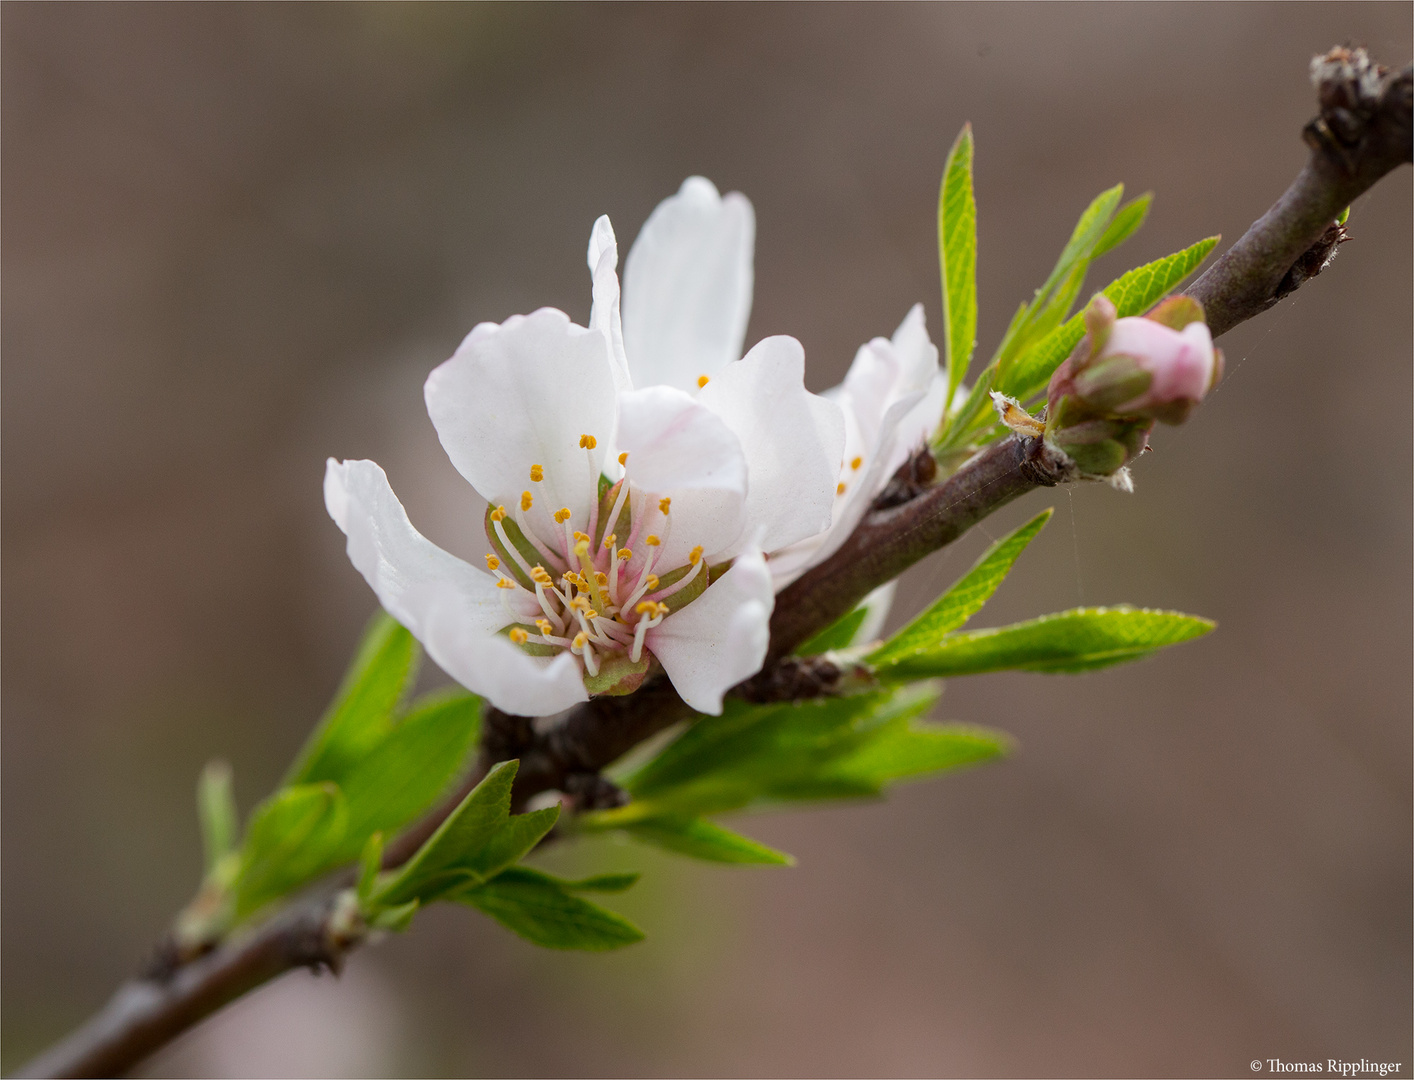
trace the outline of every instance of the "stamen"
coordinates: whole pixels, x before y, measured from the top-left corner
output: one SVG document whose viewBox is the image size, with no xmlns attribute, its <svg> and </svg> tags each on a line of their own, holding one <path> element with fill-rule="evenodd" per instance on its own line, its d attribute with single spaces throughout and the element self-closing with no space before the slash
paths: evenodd
<svg viewBox="0 0 1414 1080">
<path fill-rule="evenodd" d="M 506 589 L 513 589 L 518 587 L 515 582 L 508 578 L 503 577 L 497 579 L 496 586 L 497 588 Z"/>
<path fill-rule="evenodd" d="M 500 565 L 500 560 L 494 554 L 486 553 L 485 558 L 489 570 L 493 571 L 497 570 Z"/>
<path fill-rule="evenodd" d="M 862 465 L 864 459 L 860 456 L 855 456 L 850 463 L 851 470 L 857 471 Z"/>
<path fill-rule="evenodd" d="M 587 635 L 581 631 L 574 636 L 572 644 L 572 648 L 577 651 L 583 650 L 588 642 Z"/>
<path fill-rule="evenodd" d="M 622 466 L 626 466 L 626 462 L 628 457 L 628 452 L 622 452 L 618 457 L 619 464 Z"/>
<path fill-rule="evenodd" d="M 528 641 L 529 635 L 524 629 L 517 627 L 509 630 L 509 637 L 512 642 L 518 645 L 523 645 Z"/>
<path fill-rule="evenodd" d="M 537 564 L 530 572 L 533 581 L 542 586 L 553 586 L 553 578 L 543 566 Z"/>
<path fill-rule="evenodd" d="M 608 582 L 608 575 L 602 572 L 595 571 L 594 578 L 595 582 L 601 587 L 606 586 Z"/>
<path fill-rule="evenodd" d="M 512 544 L 502 523 L 505 513 L 504 507 L 498 507 L 498 511 L 493 511 L 491 518 L 496 536 L 500 539 L 503 549 L 528 576 L 531 571 L 530 565 L 516 546 Z M 499 511 L 500 517 L 496 516 Z"/>
<path fill-rule="evenodd" d="M 658 547 L 661 542 L 658 536 L 650 533 L 645 539 L 646 544 L 652 547 Z"/>
<path fill-rule="evenodd" d="M 553 625 L 548 619 L 542 618 L 535 619 L 535 625 L 540 631 L 542 635 L 547 637 L 551 635 L 555 629 Z"/>
<path fill-rule="evenodd" d="M 689 564 L 695 566 L 702 557 L 703 547 L 699 545 L 690 550 L 689 557 Z"/>
<path fill-rule="evenodd" d="M 647 574 L 642 582 L 646 585 L 648 591 L 653 591 L 658 587 L 660 580 L 658 576 L 653 574 Z"/>
<path fill-rule="evenodd" d="M 845 493 L 847 486 L 844 482 L 837 483 L 837 495 L 841 495 Z"/>
<path fill-rule="evenodd" d="M 522 511 L 529 511 L 533 503 L 531 492 L 527 490 L 522 492 L 520 507 Z"/>
<path fill-rule="evenodd" d="M 591 450 L 595 449 L 597 445 L 597 441 L 594 436 L 586 434 L 582 434 L 579 441 L 579 447 Z"/>
<path fill-rule="evenodd" d="M 704 374 L 699 376 L 697 379 L 697 384 L 700 389 L 706 386 L 710 380 L 708 376 Z"/>
<path fill-rule="evenodd" d="M 615 533 L 610 533 L 603 539 L 603 547 L 607 550 L 613 550 L 617 538 Z"/>
<path fill-rule="evenodd" d="M 633 553 L 631 549 L 626 548 L 622 548 L 618 550 L 616 558 L 620 561 L 627 562 L 633 558 Z"/>
<path fill-rule="evenodd" d="M 529 476 L 532 482 L 539 482 L 543 480 L 543 467 L 539 464 L 531 464 Z"/>
<path fill-rule="evenodd" d="M 669 513 L 671 502 L 671 498 L 665 496 L 659 500 L 659 511 L 666 517 Z"/>
<path fill-rule="evenodd" d="M 490 517 L 491 520 L 498 523 L 506 517 L 506 511 L 504 505 L 499 505 L 491 512 Z"/>
<path fill-rule="evenodd" d="M 566 507 L 555 512 L 553 516 L 556 523 L 561 524 L 569 520 L 572 515 L 570 509 Z"/>
</svg>

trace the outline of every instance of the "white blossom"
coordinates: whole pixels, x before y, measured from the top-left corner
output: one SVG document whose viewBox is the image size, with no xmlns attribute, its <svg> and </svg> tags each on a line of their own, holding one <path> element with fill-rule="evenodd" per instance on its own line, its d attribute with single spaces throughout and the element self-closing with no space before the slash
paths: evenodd
<svg viewBox="0 0 1414 1080">
<path fill-rule="evenodd" d="M 553 308 L 477 326 L 425 383 L 428 412 L 453 465 L 488 503 L 486 568 L 473 566 L 442 550 L 415 531 L 380 467 L 370 461 L 328 461 L 325 505 L 348 539 L 348 554 L 390 613 L 412 631 L 446 672 L 505 711 L 525 715 L 552 714 L 598 693 L 625 693 L 639 684 L 655 658 L 688 705 L 717 714 L 726 690 L 759 669 L 766 652 L 774 597 L 764 552 L 788 547 L 829 526 L 845 435 L 840 407 L 804 391 L 802 346 L 792 337 L 768 337 L 739 359 L 750 306 L 754 218 L 749 202 L 737 193 L 722 198 L 708 181 L 694 177 L 650 216 L 628 257 L 621 310 L 616 243 L 607 217 L 595 223 L 589 247 L 594 302 L 588 329 Z"/>
</svg>

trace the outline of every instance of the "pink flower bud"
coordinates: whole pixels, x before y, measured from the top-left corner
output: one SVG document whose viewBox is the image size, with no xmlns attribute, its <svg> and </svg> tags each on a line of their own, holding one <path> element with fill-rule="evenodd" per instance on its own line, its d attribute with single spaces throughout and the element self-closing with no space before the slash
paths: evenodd
<svg viewBox="0 0 1414 1080">
<path fill-rule="evenodd" d="M 1148 317 L 1130 317 L 1117 320 L 1110 329 L 1107 342 L 1090 363 L 1097 366 L 1112 358 L 1125 357 L 1150 376 L 1149 387 L 1136 396 L 1111 406 L 1111 411 L 1120 415 L 1148 415 L 1168 423 L 1181 423 L 1219 378 L 1220 372 L 1219 354 L 1214 348 L 1209 328 L 1203 321 L 1191 321 L 1179 331 Z"/>
</svg>

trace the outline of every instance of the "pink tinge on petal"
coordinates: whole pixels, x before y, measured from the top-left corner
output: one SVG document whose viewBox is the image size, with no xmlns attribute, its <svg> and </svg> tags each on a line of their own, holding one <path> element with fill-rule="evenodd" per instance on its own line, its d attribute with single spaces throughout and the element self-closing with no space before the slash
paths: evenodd
<svg viewBox="0 0 1414 1080">
<path fill-rule="evenodd" d="M 1098 359 L 1116 355 L 1132 356 L 1152 377 L 1152 383 L 1145 393 L 1118 408 L 1116 412 L 1135 412 L 1182 400 L 1200 401 L 1214 382 L 1214 350 L 1210 332 L 1205 323 L 1191 323 L 1180 332 L 1143 317 L 1130 317 L 1117 320 Z"/>
</svg>

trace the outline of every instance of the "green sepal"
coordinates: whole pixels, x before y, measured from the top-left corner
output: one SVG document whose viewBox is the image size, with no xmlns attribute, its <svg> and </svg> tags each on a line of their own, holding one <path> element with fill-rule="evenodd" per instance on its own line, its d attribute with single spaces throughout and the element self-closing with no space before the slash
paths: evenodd
<svg viewBox="0 0 1414 1080">
<path fill-rule="evenodd" d="M 1153 380 L 1152 374 L 1142 368 L 1136 358 L 1117 353 L 1090 365 L 1072 377 L 1071 382 L 1076 392 L 1091 409 L 1106 413 L 1114 411 L 1118 406 L 1136 399 L 1148 390 Z"/>
<path fill-rule="evenodd" d="M 575 883 L 563 882 L 549 875 L 526 867 L 516 866 L 505 870 L 490 881 L 450 893 L 446 899 L 477 908 L 523 938 L 542 947 L 565 950 L 606 951 L 624 947 L 642 940 L 644 933 L 625 918 L 570 893 Z"/>
<path fill-rule="evenodd" d="M 1180 332 L 1188 325 L 1195 322 L 1203 322 L 1205 318 L 1203 307 L 1196 299 L 1183 295 L 1169 296 L 1147 313 L 1145 317 Z"/>
<path fill-rule="evenodd" d="M 646 651 L 636 664 L 626 654 L 616 653 L 607 654 L 601 661 L 598 672 L 592 676 L 586 674 L 584 680 L 586 690 L 592 695 L 617 696 L 632 693 L 642 684 L 652 663 L 652 657 Z"/>
<path fill-rule="evenodd" d="M 563 650 L 558 646 L 549 644 L 527 641 L 515 646 L 529 655 L 540 657 L 553 657 L 559 655 Z M 497 632 L 509 640 L 510 633 L 514 628 L 523 630 L 529 635 L 540 635 L 541 629 L 533 624 L 519 623 L 521 624 L 509 624 Z"/>
</svg>

